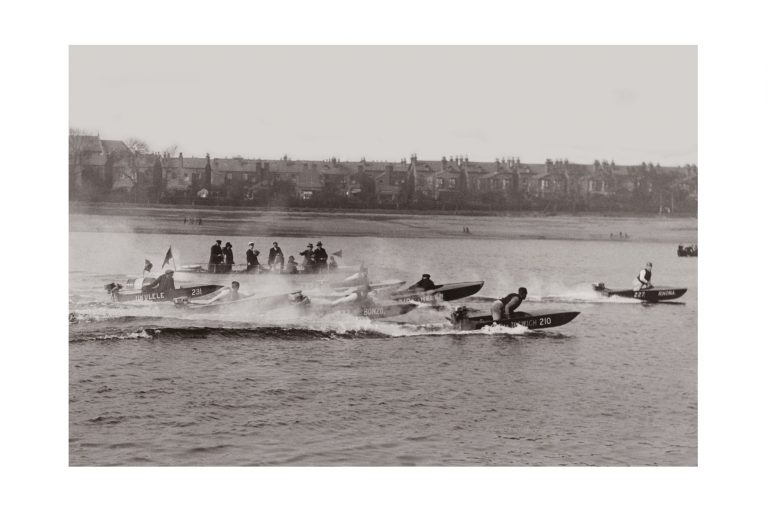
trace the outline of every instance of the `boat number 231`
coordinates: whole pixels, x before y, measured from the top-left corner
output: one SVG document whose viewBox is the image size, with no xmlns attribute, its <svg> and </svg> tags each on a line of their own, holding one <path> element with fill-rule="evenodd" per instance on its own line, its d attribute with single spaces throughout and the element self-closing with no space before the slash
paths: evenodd
<svg viewBox="0 0 768 512">
<path fill-rule="evenodd" d="M 191 292 L 191 296 L 198 296 L 202 295 L 202 289 L 200 288 L 193 288 Z"/>
</svg>

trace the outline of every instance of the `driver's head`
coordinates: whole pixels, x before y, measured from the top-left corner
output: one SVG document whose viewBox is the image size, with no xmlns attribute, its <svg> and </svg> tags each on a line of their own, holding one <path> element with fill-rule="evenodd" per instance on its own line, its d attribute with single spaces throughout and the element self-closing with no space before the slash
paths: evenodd
<svg viewBox="0 0 768 512">
<path fill-rule="evenodd" d="M 524 300 L 527 296 L 527 289 L 524 287 L 520 287 L 518 291 L 518 293 Z"/>
</svg>

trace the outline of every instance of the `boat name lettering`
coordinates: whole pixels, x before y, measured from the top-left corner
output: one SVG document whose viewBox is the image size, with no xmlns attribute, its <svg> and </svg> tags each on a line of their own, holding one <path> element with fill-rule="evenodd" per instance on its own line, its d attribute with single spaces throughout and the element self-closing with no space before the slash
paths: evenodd
<svg viewBox="0 0 768 512">
<path fill-rule="evenodd" d="M 136 300 L 155 300 L 164 299 L 165 297 L 164 292 L 159 292 L 161 293 L 152 293 L 142 294 L 136 298 L 138 299 Z"/>
<path fill-rule="evenodd" d="M 384 313 L 384 309 L 382 308 L 362 308 L 362 313 L 364 316 L 377 315 L 383 315 Z"/>
<path fill-rule="evenodd" d="M 663 291 L 659 291 L 658 294 L 660 296 L 673 296 L 675 295 L 675 291 L 673 290 L 661 290 Z"/>
</svg>

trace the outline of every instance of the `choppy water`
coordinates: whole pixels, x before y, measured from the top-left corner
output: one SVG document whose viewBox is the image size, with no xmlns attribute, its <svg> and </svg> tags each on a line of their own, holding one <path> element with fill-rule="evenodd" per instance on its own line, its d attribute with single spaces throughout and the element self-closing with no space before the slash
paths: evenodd
<svg viewBox="0 0 768 512">
<path fill-rule="evenodd" d="M 478 295 L 499 296 L 524 284 L 531 292 L 524 310 L 557 309 L 582 311 L 571 324 L 547 331 L 502 328 L 483 332 L 457 333 L 450 331 L 444 312 L 418 310 L 393 320 L 404 324 L 346 317 L 299 320 L 280 314 L 212 313 L 196 316 L 163 303 L 146 307 L 109 304 L 102 284 L 140 269 L 146 256 L 159 267 L 168 244 L 173 244 L 178 263 L 205 261 L 211 237 L 190 235 L 130 235 L 103 233 L 70 233 L 70 411 L 70 462 L 74 465 L 693 465 L 697 464 L 697 258 L 678 258 L 671 243 L 605 241 L 335 238 L 322 239 L 328 250 L 344 249 L 344 261 L 354 265 L 364 260 L 374 279 L 397 278 L 414 281 L 425 271 L 438 283 L 484 279 L 487 283 Z M 589 282 L 604 281 L 608 286 L 625 287 L 647 259 L 654 262 L 654 282 L 689 287 L 679 304 L 642 305 L 629 300 L 600 298 L 590 290 Z M 281 238 L 286 255 L 300 251 L 309 239 Z M 234 244 L 238 262 L 249 238 L 221 236 Z M 243 291 L 262 291 L 258 281 L 243 282 Z M 264 253 L 271 240 L 255 237 Z"/>
</svg>

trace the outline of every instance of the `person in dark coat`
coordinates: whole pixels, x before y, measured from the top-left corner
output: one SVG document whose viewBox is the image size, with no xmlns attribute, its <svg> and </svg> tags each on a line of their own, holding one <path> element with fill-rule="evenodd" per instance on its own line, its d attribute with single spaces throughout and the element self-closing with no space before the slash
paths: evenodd
<svg viewBox="0 0 768 512">
<path fill-rule="evenodd" d="M 421 280 L 416 283 L 408 288 L 408 290 L 412 290 L 423 291 L 435 289 L 436 286 L 432 280 L 430 274 L 423 274 Z"/>
<path fill-rule="evenodd" d="M 232 248 L 232 244 L 229 242 L 227 242 L 223 250 L 224 262 L 224 272 L 230 272 L 234 263 L 234 258 Z"/>
<path fill-rule="evenodd" d="M 211 247 L 208 267 L 208 271 L 214 273 L 219 272 L 218 265 L 224 262 L 223 250 L 221 246 L 221 240 L 216 240 L 216 243 Z"/>
<path fill-rule="evenodd" d="M 159 293 L 170 293 L 172 294 L 175 289 L 175 284 L 173 276 L 174 271 L 168 268 L 165 273 L 159 276 L 155 281 L 148 291 Z"/>
<path fill-rule="evenodd" d="M 268 259 L 268 264 L 272 270 L 276 270 L 279 264 L 279 269 L 282 273 L 284 262 L 284 257 L 282 251 L 277 242 L 273 242 L 273 247 L 270 249 Z"/>
<path fill-rule="evenodd" d="M 254 242 L 250 242 L 248 245 L 249 247 L 246 253 L 246 260 L 247 266 L 246 271 L 254 271 L 259 269 L 260 265 L 258 260 L 258 256 L 260 252 L 254 248 Z"/>
<path fill-rule="evenodd" d="M 327 259 L 328 261 L 328 255 L 321 241 L 317 241 L 317 247 L 313 253 L 315 269 L 316 272 L 326 272 L 328 268 Z"/>
<path fill-rule="evenodd" d="M 310 273 L 314 272 L 314 257 L 313 244 L 309 243 L 305 251 L 300 252 L 299 255 L 303 256 L 304 258 L 302 263 L 304 268 L 304 273 Z"/>
</svg>

